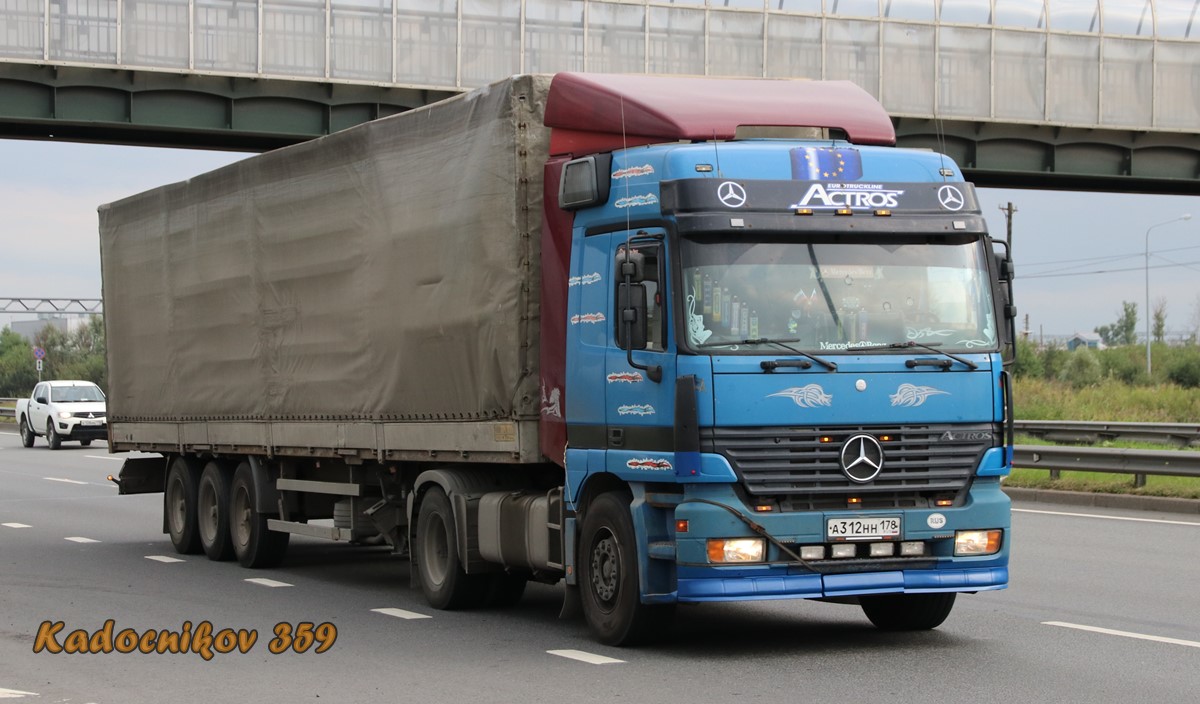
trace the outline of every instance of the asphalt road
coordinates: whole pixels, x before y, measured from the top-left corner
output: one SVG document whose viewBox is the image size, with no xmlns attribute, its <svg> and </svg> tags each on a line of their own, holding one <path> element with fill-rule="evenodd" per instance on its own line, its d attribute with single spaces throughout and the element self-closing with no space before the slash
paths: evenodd
<svg viewBox="0 0 1200 704">
<path fill-rule="evenodd" d="M 102 446 L 22 449 L 17 434 L 0 428 L 0 700 L 79 703 L 202 702 L 728 702 L 732 701 L 927 702 L 1196 702 L 1200 683 L 1200 523 L 1195 516 L 1075 508 L 1037 503 L 1015 505 L 1010 589 L 961 597 L 947 622 L 934 632 L 892 635 L 874 630 L 857 607 L 794 600 L 682 607 L 671 639 L 650 647 L 620 650 L 594 644 L 581 622 L 557 620 L 560 588 L 534 585 L 516 608 L 499 611 L 438 612 L 409 586 L 409 566 L 384 550 L 296 538 L 281 569 L 254 571 L 196 556 L 177 556 L 161 529 L 161 495 L 119 497 L 104 477 L 121 466 Z M 229 652 L 193 653 L 51 653 L 56 646 L 92 634 L 111 619 L 114 633 L 193 632 L 207 621 L 215 634 L 226 629 L 258 633 L 255 642 Z M 272 653 L 277 627 L 298 636 L 292 647 Z M 316 629 L 307 652 L 295 653 L 302 622 Z"/>
</svg>

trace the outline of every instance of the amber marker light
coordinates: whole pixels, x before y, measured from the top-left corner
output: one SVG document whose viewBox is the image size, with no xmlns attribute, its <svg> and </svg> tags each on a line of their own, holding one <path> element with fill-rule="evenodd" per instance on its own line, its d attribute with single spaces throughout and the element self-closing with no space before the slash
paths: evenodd
<svg viewBox="0 0 1200 704">
<path fill-rule="evenodd" d="M 853 210 L 849 208 L 840 208 L 835 211 L 835 215 L 842 216 L 849 216 L 853 214 Z"/>
<path fill-rule="evenodd" d="M 822 436 L 819 438 L 819 442 L 824 443 L 830 443 L 834 441 L 834 438 L 830 436 Z"/>
<path fill-rule="evenodd" d="M 675 521 L 675 529 L 677 533 L 687 533 L 689 529 L 689 524 L 687 519 L 679 519 Z"/>
<path fill-rule="evenodd" d="M 937 499 L 934 504 L 938 507 L 948 507 L 953 505 L 953 499 Z"/>
<path fill-rule="evenodd" d="M 846 502 L 851 505 L 859 505 L 862 503 L 862 499 L 859 497 L 849 497 Z"/>
<path fill-rule="evenodd" d="M 809 216 L 814 214 L 814 211 L 810 208 L 799 208 L 795 210 L 795 214 L 799 216 L 800 215 Z"/>
<path fill-rule="evenodd" d="M 878 439 L 882 442 L 889 442 L 893 440 L 893 436 L 884 434 L 886 435 L 882 435 L 878 436 Z"/>
<path fill-rule="evenodd" d="M 874 211 L 874 215 L 882 217 L 888 217 L 892 215 L 892 211 L 888 209 L 879 209 Z"/>
<path fill-rule="evenodd" d="M 764 512 L 772 512 L 774 508 L 770 505 L 756 505 L 753 509 L 757 512 L 763 513 Z"/>
</svg>

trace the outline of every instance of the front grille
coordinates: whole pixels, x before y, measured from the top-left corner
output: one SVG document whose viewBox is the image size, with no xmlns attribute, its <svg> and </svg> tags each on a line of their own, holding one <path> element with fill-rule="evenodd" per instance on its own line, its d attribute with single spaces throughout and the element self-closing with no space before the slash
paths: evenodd
<svg viewBox="0 0 1200 704">
<path fill-rule="evenodd" d="M 81 412 L 75 412 L 71 415 L 76 418 L 82 418 L 87 419 L 91 418 L 98 419 L 105 419 L 105 412 L 85 411 Z"/>
<path fill-rule="evenodd" d="M 933 506 L 936 499 L 953 499 L 953 505 L 960 505 L 984 451 L 1001 443 L 1001 426 L 989 423 L 894 426 L 782 427 L 726 427 L 709 430 L 713 450 L 729 460 L 751 501 L 776 502 L 782 511 L 847 508 L 850 497 L 860 498 L 859 508 L 901 508 Z M 859 434 L 892 438 L 882 442 L 884 459 L 880 473 L 865 485 L 850 481 L 840 467 L 840 450 L 847 439 Z"/>
</svg>

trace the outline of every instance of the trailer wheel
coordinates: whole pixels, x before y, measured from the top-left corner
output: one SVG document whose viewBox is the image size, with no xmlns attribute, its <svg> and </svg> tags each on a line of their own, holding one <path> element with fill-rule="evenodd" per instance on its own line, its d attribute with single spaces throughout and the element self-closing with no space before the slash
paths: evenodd
<svg viewBox="0 0 1200 704">
<path fill-rule="evenodd" d="M 229 493 L 229 535 L 234 553 L 242 567 L 253 568 L 275 567 L 281 563 L 286 553 L 290 537 L 289 533 L 273 531 L 267 527 L 268 516 L 256 511 L 256 487 L 252 470 L 248 462 L 241 462 L 235 471 Z"/>
<path fill-rule="evenodd" d="M 197 486 L 200 472 L 190 460 L 176 456 L 169 467 L 164 494 L 164 506 L 167 528 L 176 551 L 181 554 L 194 554 L 201 551 L 201 547 L 197 524 Z"/>
<path fill-rule="evenodd" d="M 232 559 L 234 555 L 230 534 L 231 521 L 229 516 L 231 507 L 230 494 L 231 471 L 216 461 L 210 461 L 201 473 L 197 489 L 197 523 L 201 546 L 210 560 L 225 561 Z"/>
<path fill-rule="evenodd" d="M 467 575 L 462 567 L 458 553 L 457 533 L 450 501 L 442 488 L 434 486 L 427 490 L 422 499 L 418 513 L 416 538 L 414 542 L 415 564 L 422 590 L 429 604 L 435 608 L 451 610 L 478 606 L 484 601 L 487 583 L 476 575 Z"/>
<path fill-rule="evenodd" d="M 61 448 L 62 439 L 55 430 L 53 418 L 47 421 L 47 431 L 46 435 L 50 451 L 51 450 L 57 450 Z"/>
<path fill-rule="evenodd" d="M 877 628 L 887 631 L 906 631 L 929 630 L 937 627 L 943 623 L 950 613 L 955 601 L 956 593 L 927 593 L 925 594 L 889 594 L 865 596 L 860 597 L 860 605 L 866 616 Z"/>
<path fill-rule="evenodd" d="M 20 417 L 19 431 L 23 447 L 28 448 L 32 447 L 34 443 L 35 435 L 24 416 Z"/>
<path fill-rule="evenodd" d="M 628 495 L 616 492 L 600 494 L 587 508 L 583 520 L 578 561 L 580 594 L 585 620 L 599 641 L 608 645 L 633 645 L 660 634 L 669 626 L 674 614 L 674 604 L 660 605 L 642 604 L 640 597 L 637 551 Z"/>
</svg>

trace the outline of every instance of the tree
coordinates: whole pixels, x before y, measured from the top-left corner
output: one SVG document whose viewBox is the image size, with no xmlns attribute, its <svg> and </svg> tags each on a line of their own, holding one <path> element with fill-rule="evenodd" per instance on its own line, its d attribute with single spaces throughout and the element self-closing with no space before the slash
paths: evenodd
<svg viewBox="0 0 1200 704">
<path fill-rule="evenodd" d="M 1152 316 L 1152 334 L 1154 342 L 1163 342 L 1165 337 L 1165 323 L 1167 312 L 1167 299 L 1164 297 L 1160 297 L 1154 301 Z"/>
<path fill-rule="evenodd" d="M 32 352 L 32 346 L 24 337 L 5 326 L 0 332 L 0 397 L 23 397 L 29 394 L 38 379 L 35 359 Z"/>
<path fill-rule="evenodd" d="M 1105 344 L 1110 346 L 1135 344 L 1137 340 L 1136 330 L 1137 326 L 1137 306 L 1136 302 L 1123 301 L 1123 311 L 1115 323 L 1108 325 L 1102 325 L 1093 330 L 1100 335 Z"/>
</svg>

